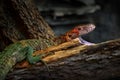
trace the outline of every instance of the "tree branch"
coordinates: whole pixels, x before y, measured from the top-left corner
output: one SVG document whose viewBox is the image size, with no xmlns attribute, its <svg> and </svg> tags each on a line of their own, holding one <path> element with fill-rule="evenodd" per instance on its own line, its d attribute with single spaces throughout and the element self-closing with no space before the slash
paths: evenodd
<svg viewBox="0 0 120 80">
<path fill-rule="evenodd" d="M 61 80 L 98 80 L 112 80 L 120 79 L 120 43 L 120 39 L 115 39 L 117 40 L 113 40 L 104 42 L 94 45 L 90 46 L 85 46 L 87 45 L 72 47 L 64 50 L 56 51 L 55 51 L 53 55 L 48 56 L 43 59 L 45 61 L 49 63 L 48 65 L 50 69 L 50 75 L 49 73 L 44 65 L 39 66 L 41 65 L 32 66 L 31 68 L 23 69 L 16 69 L 8 74 L 8 76 L 6 80 L 11 80 L 9 79 L 16 80 L 21 80 L 19 79 L 28 80 L 33 80 L 31 79 L 40 80 Z"/>
</svg>

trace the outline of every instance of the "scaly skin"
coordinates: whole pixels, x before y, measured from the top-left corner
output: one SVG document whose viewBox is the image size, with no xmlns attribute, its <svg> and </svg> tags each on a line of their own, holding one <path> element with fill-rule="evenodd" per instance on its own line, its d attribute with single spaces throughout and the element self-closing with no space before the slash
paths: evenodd
<svg viewBox="0 0 120 80">
<path fill-rule="evenodd" d="M 41 40 L 33 39 L 29 40 L 23 40 L 10 45 L 3 50 L 0 55 L 0 80 L 4 80 L 5 78 L 5 77 L 9 71 L 16 63 L 21 61 L 25 59 L 26 58 L 28 62 L 32 64 L 37 62 L 41 60 L 42 56 L 42 55 L 34 57 L 32 56 L 33 50 L 34 49 L 37 47 L 38 47 L 39 44 L 41 44 Z"/>
<path fill-rule="evenodd" d="M 73 28 L 73 29 L 67 32 L 63 35 L 62 35 L 54 40 L 58 42 L 58 44 L 65 42 L 67 42 L 73 39 L 80 37 L 80 36 L 88 33 L 94 30 L 95 29 L 95 25 L 93 24 L 84 24 L 76 26 Z"/>
</svg>

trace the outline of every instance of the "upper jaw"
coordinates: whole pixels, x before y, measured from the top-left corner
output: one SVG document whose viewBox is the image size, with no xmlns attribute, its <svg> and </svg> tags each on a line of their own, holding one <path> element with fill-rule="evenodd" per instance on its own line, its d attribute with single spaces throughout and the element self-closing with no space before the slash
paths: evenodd
<svg viewBox="0 0 120 80">
<path fill-rule="evenodd" d="M 88 25 L 89 29 L 88 27 L 90 33 L 92 31 L 95 29 L 95 25 L 94 24 L 90 24 Z"/>
<path fill-rule="evenodd" d="M 95 25 L 93 24 L 89 24 L 82 29 L 84 30 L 80 32 L 81 34 L 82 35 L 86 34 L 94 30 L 95 29 Z"/>
</svg>

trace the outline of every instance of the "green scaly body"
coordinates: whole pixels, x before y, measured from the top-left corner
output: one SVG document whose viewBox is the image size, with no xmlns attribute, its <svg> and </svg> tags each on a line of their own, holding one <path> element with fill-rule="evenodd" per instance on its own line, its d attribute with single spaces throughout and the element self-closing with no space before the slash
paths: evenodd
<svg viewBox="0 0 120 80">
<path fill-rule="evenodd" d="M 35 48 L 39 46 L 41 44 L 41 40 L 33 39 L 29 40 L 23 40 L 19 42 L 17 42 L 13 44 L 10 45 L 3 50 L 0 54 L 0 80 L 4 80 L 6 76 L 9 71 L 16 63 L 21 61 L 25 59 L 25 58 L 28 59 L 29 62 L 32 63 L 32 64 L 37 62 L 41 60 L 40 57 L 42 58 L 42 55 L 34 57 L 33 58 L 32 54 Z"/>
</svg>

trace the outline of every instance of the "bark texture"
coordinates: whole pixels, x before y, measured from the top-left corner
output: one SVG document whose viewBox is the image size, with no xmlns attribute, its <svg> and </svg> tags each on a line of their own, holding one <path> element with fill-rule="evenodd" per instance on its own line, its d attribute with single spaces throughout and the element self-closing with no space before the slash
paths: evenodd
<svg viewBox="0 0 120 80">
<path fill-rule="evenodd" d="M 34 66 L 30 68 L 24 69 L 17 69 L 8 74 L 8 76 L 6 80 L 26 80 L 34 80 L 32 79 L 39 80 L 119 80 L 120 78 L 120 39 L 116 39 L 118 40 L 114 40 L 101 43 L 92 46 L 88 46 L 82 45 L 84 46 L 79 46 L 71 48 L 68 48 L 64 53 L 62 52 L 63 55 L 67 53 L 71 53 L 71 51 L 73 51 L 72 53 L 77 53 L 73 55 L 69 54 L 71 56 L 67 57 L 69 56 L 60 59 L 56 61 L 52 62 L 53 61 L 52 59 L 48 65 L 50 69 L 50 71 L 49 73 L 44 65 L 40 66 Z M 55 54 L 56 55 L 60 53 Z"/>
<path fill-rule="evenodd" d="M 54 32 L 52 30 L 49 26 L 40 15 L 32 0 L 1 0 L 0 3 L 1 1 L 0 10 L 0 38 L 1 44 L 0 48 L 1 50 L 9 44 L 15 42 L 19 40 L 28 39 L 38 38 L 41 39 L 48 40 L 48 41 L 51 45 L 55 42 L 52 41 L 55 36 L 54 37 Z"/>
</svg>

